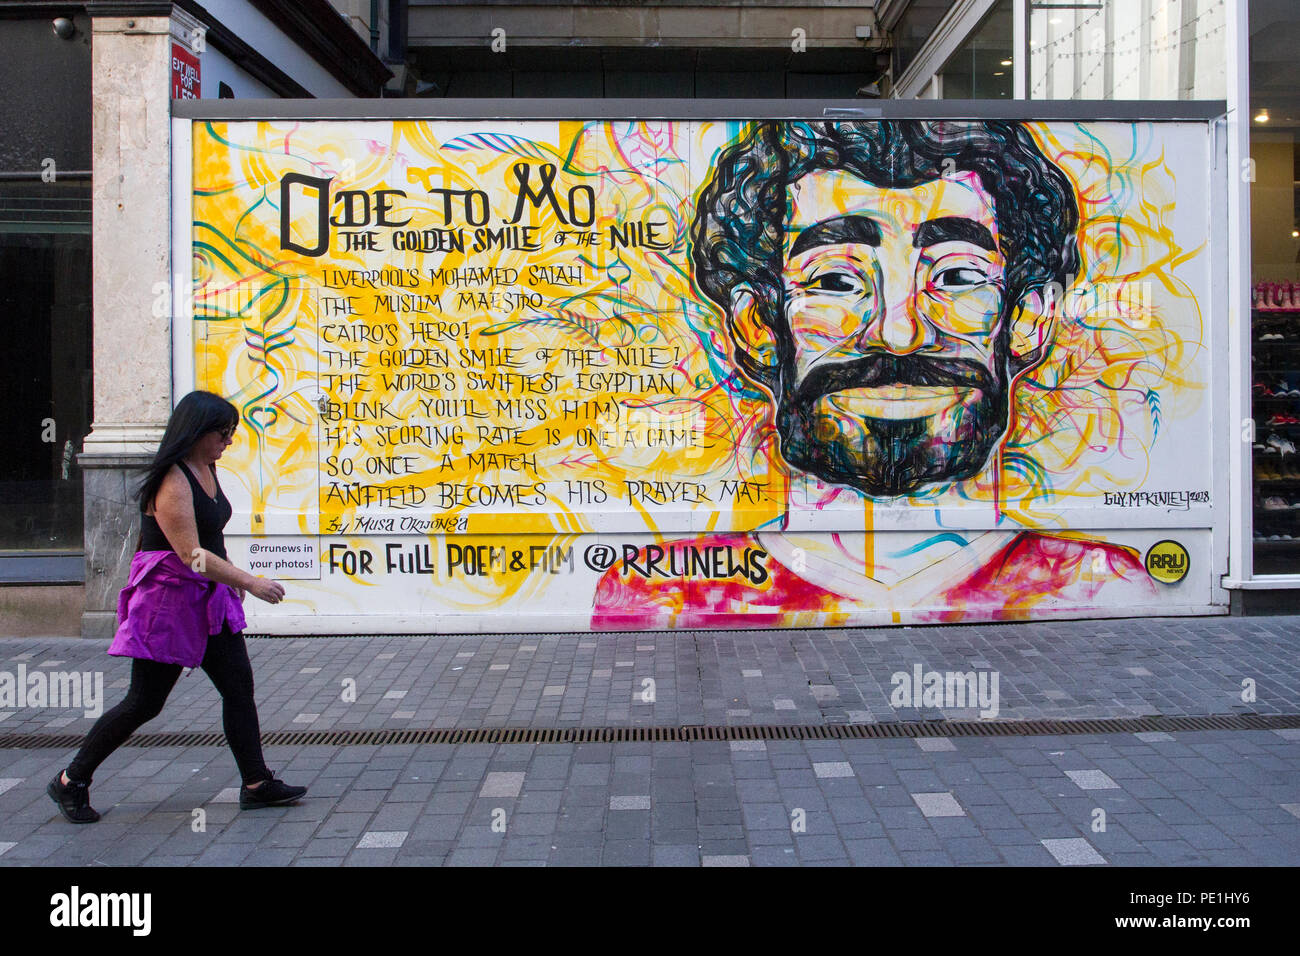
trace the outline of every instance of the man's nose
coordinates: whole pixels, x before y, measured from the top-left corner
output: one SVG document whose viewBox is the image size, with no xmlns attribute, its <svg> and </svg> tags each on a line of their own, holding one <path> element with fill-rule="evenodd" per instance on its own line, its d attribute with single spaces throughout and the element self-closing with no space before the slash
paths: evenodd
<svg viewBox="0 0 1300 956">
<path fill-rule="evenodd" d="M 864 325 L 855 342 L 857 348 L 864 351 L 883 349 L 895 354 L 910 354 L 923 348 L 931 338 L 929 324 L 917 308 L 916 297 L 912 289 L 908 288 L 882 298 L 873 304 L 871 311 L 865 317 Z"/>
</svg>

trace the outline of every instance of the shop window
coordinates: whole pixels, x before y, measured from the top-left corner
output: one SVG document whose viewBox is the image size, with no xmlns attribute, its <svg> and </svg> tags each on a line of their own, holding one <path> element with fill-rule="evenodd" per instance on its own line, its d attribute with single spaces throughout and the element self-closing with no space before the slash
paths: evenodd
<svg viewBox="0 0 1300 956">
<path fill-rule="evenodd" d="M 938 75 L 941 97 L 947 99 L 1010 99 L 1014 89 L 1013 62 L 1013 13 L 1012 0 L 999 0 L 978 27 L 947 62 Z"/>
<path fill-rule="evenodd" d="M 1090 3 L 1059 0 L 1016 0 L 1028 4 L 1029 59 L 1028 94 L 1030 99 L 1166 100 L 1223 99 L 1226 95 L 1227 0 L 1094 0 Z"/>
<path fill-rule="evenodd" d="M 1300 42 L 1300 12 L 1292 2 L 1266 2 L 1250 3 L 1250 150 L 1252 162 L 1251 205 L 1252 337 L 1253 493 L 1254 569 L 1256 574 L 1300 574 L 1300 379 L 1300 70 L 1294 54 Z"/>
<path fill-rule="evenodd" d="M 76 456 L 89 429 L 91 406 L 91 269 L 88 183 L 37 182 L 0 183 L 0 310 L 10 331 L 5 349 L 0 350 L 0 381 L 5 382 L 5 401 L 0 407 L 0 430 L 6 454 L 0 457 L 0 553 L 73 552 L 83 549 L 82 479 Z"/>
<path fill-rule="evenodd" d="M 894 77 L 901 77 L 916 58 L 952 5 L 951 0 L 912 0 L 893 28 L 892 70 Z"/>
</svg>

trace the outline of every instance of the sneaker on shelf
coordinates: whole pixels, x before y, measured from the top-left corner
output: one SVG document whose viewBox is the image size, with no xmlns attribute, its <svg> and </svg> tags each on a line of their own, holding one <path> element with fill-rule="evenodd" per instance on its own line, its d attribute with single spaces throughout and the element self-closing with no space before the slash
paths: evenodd
<svg viewBox="0 0 1300 956">
<path fill-rule="evenodd" d="M 64 770 L 60 770 L 51 781 L 47 788 L 46 792 L 56 804 L 64 817 L 70 822 L 76 824 L 88 824 L 100 820 L 100 814 L 89 805 L 89 784 L 70 780 L 66 785 L 62 781 Z"/>
<path fill-rule="evenodd" d="M 1274 450 L 1283 456 L 1296 453 L 1296 445 L 1289 439 L 1276 434 L 1270 435 L 1266 442 L 1268 448 Z"/>
<path fill-rule="evenodd" d="M 1272 496 L 1264 500 L 1263 506 L 1264 510 L 1270 511 L 1289 510 L 1289 505 L 1284 499 L 1279 496 Z M 242 792 L 241 794 L 241 806 L 242 804 Z"/>
<path fill-rule="evenodd" d="M 306 787 L 289 786 L 273 776 L 251 790 L 248 786 L 241 786 L 239 794 L 239 804 L 241 809 L 252 809 L 287 805 L 297 801 L 308 792 Z"/>
</svg>

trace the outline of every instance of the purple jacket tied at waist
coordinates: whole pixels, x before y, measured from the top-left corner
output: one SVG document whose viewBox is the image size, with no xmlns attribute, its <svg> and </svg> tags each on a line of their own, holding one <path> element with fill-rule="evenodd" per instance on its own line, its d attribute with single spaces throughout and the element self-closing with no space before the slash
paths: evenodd
<svg viewBox="0 0 1300 956">
<path fill-rule="evenodd" d="M 209 635 L 220 633 L 227 623 L 232 632 L 240 632 L 247 624 L 238 595 L 232 587 L 212 581 L 187 567 L 173 551 L 142 551 L 135 554 L 132 560 L 128 582 L 119 596 L 118 609 L 119 625 L 109 651 L 110 655 L 145 659 L 192 668 L 201 665 Z"/>
</svg>

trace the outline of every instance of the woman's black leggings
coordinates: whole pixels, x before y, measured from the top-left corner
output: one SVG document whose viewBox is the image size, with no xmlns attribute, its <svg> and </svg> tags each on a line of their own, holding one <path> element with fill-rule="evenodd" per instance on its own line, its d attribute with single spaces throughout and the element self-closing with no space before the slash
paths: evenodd
<svg viewBox="0 0 1300 956">
<path fill-rule="evenodd" d="M 221 694 L 223 701 L 223 727 L 244 783 L 249 784 L 267 780 L 272 776 L 263 762 L 259 722 L 254 699 L 253 675 L 243 635 L 225 628 L 220 634 L 209 637 L 201 667 Z M 182 671 L 182 666 L 135 658 L 132 665 L 131 682 L 126 698 L 116 706 L 103 714 L 89 732 L 81 748 L 66 771 L 68 778 L 89 784 L 96 768 L 138 728 L 158 715 Z"/>
</svg>

